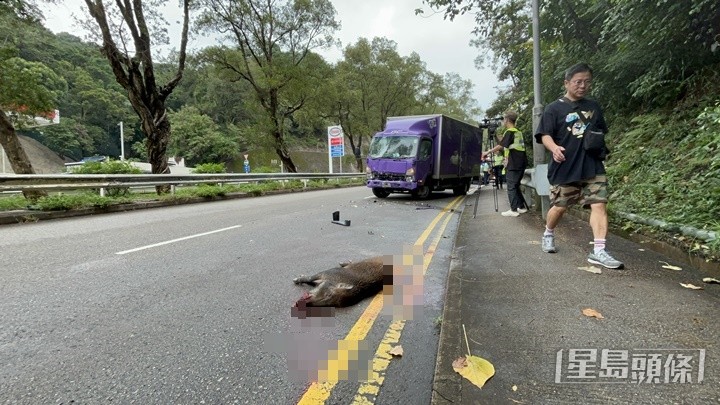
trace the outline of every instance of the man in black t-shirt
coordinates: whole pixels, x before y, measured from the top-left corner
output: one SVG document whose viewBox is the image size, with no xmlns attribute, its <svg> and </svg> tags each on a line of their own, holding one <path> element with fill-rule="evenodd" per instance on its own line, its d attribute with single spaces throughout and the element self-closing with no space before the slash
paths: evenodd
<svg viewBox="0 0 720 405">
<path fill-rule="evenodd" d="M 537 143 L 541 143 L 553 154 L 548 169 L 548 178 L 551 185 L 550 193 L 551 207 L 547 214 L 546 227 L 542 240 L 542 251 L 555 254 L 554 232 L 555 228 L 570 205 L 578 204 L 591 209 L 590 222 L 594 238 L 594 251 L 588 255 L 588 262 L 615 269 L 623 268 L 623 263 L 612 257 L 605 248 L 608 223 L 606 207 L 607 203 L 607 180 L 602 159 L 586 152 L 583 146 L 583 134 L 588 124 L 593 124 L 596 128 L 607 134 L 607 126 L 600 106 L 597 102 L 586 98 L 592 81 L 592 69 L 587 64 L 579 63 L 566 70 L 564 79 L 565 95 L 547 106 L 539 122 L 535 139 Z"/>
</svg>

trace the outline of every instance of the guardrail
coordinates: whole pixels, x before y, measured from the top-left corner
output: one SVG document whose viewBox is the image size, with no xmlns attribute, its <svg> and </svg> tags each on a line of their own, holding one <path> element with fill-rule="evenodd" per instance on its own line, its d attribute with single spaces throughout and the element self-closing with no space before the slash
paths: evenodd
<svg viewBox="0 0 720 405">
<path fill-rule="evenodd" d="M 166 185 L 171 186 L 171 193 L 175 193 L 175 187 L 179 185 L 212 184 L 233 184 L 266 181 L 299 180 L 303 181 L 306 187 L 308 180 L 319 179 L 364 178 L 366 173 L 343 173 L 339 174 L 327 173 L 265 173 L 233 174 L 224 173 L 220 174 L 190 174 L 184 175 L 166 174 L 40 174 L 0 175 L 0 191 L 15 191 L 38 190 L 53 191 L 92 188 L 100 189 L 100 194 L 105 195 L 106 188 L 117 187 L 150 187 Z"/>
</svg>

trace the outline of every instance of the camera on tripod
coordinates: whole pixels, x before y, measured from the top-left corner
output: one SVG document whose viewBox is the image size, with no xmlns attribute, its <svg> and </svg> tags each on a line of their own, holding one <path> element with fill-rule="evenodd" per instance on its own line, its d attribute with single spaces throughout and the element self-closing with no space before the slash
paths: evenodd
<svg viewBox="0 0 720 405">
<path fill-rule="evenodd" d="M 496 132 L 497 128 L 501 126 L 504 118 L 500 117 L 489 118 L 485 117 L 487 118 L 482 119 L 479 125 L 479 129 L 487 129 L 490 136 L 494 136 Z"/>
</svg>

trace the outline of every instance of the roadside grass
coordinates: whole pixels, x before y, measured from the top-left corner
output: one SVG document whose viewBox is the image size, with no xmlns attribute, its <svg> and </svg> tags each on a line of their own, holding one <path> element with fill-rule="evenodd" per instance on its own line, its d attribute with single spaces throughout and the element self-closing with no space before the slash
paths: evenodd
<svg viewBox="0 0 720 405">
<path fill-rule="evenodd" d="M 130 190 L 124 193 L 110 193 L 106 196 L 100 196 L 97 191 L 84 191 L 60 193 L 55 193 L 39 199 L 33 203 L 25 199 L 22 194 L 0 195 L 0 211 L 20 210 L 25 209 L 47 211 L 80 209 L 98 207 L 102 208 L 112 205 L 152 201 L 188 201 L 195 198 L 205 198 L 210 199 L 240 193 L 252 196 L 260 196 L 275 191 L 297 191 L 305 189 L 325 189 L 354 186 L 360 186 L 365 184 L 364 179 L 334 179 L 330 180 L 309 180 L 306 187 L 303 181 L 297 180 L 259 182 L 240 184 L 202 184 L 195 186 L 187 186 L 177 187 L 174 194 L 157 195 L 154 191 Z"/>
<path fill-rule="evenodd" d="M 0 197 L 0 211 L 6 211 L 26 209 L 28 204 L 27 200 L 23 196 L 22 194 L 6 194 L 1 196 Z"/>
</svg>

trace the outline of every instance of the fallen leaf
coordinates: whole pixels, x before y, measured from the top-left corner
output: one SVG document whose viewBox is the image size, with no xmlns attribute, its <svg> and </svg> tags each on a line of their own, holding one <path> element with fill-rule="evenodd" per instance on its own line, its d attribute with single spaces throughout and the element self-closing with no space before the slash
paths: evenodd
<svg viewBox="0 0 720 405">
<path fill-rule="evenodd" d="M 518 387 L 515 385 L 512 386 L 512 391 L 517 391 Z"/>
<path fill-rule="evenodd" d="M 703 278 L 703 282 L 711 284 L 720 284 L 720 280 L 713 278 L 709 278 Z"/>
<path fill-rule="evenodd" d="M 696 286 L 692 284 L 686 283 L 688 284 L 682 283 L 679 284 L 684 287 L 684 288 L 696 290 L 702 290 L 703 288 L 704 287 Z"/>
<path fill-rule="evenodd" d="M 588 317 L 594 317 L 598 319 L 604 319 L 603 315 L 599 312 L 591 308 L 587 308 L 582 310 L 582 314 Z"/>
<path fill-rule="evenodd" d="M 601 274 L 602 272 L 600 268 L 593 266 L 589 266 L 585 267 L 578 267 L 578 269 L 596 274 Z"/>
<path fill-rule="evenodd" d="M 495 373 L 494 366 L 488 361 L 482 358 L 476 356 L 468 355 L 469 356 L 459 358 L 453 362 L 453 369 L 472 383 L 480 388 L 482 388 L 487 380 L 491 378 Z"/>
<path fill-rule="evenodd" d="M 401 345 L 397 345 L 399 346 L 395 346 L 388 352 L 393 356 L 402 357 L 403 355 L 403 349 Z"/>
<path fill-rule="evenodd" d="M 660 263 L 664 263 L 663 267 L 662 265 L 661 267 L 666 269 L 679 271 L 683 269 L 682 268 L 677 266 L 671 265 L 668 263 L 663 261 L 659 261 Z"/>
</svg>

